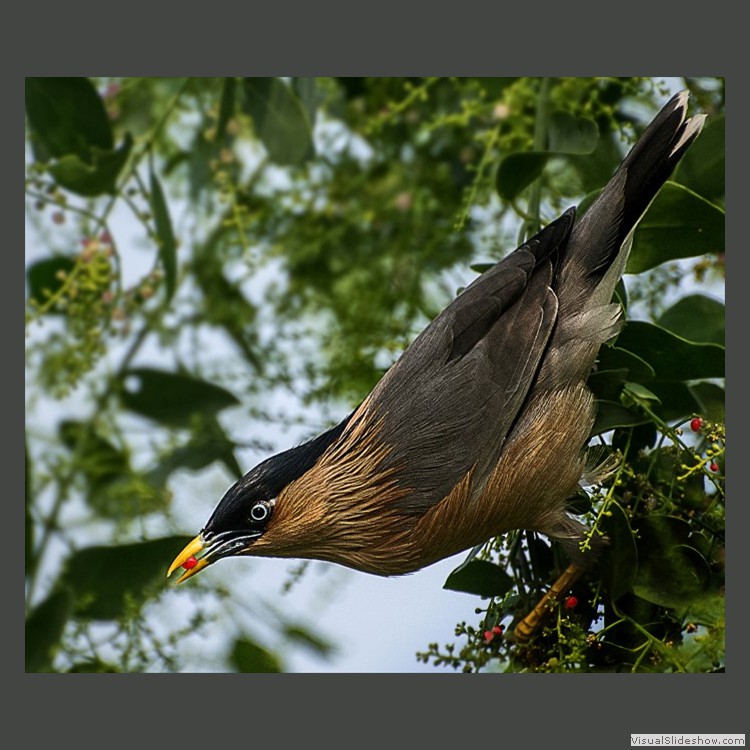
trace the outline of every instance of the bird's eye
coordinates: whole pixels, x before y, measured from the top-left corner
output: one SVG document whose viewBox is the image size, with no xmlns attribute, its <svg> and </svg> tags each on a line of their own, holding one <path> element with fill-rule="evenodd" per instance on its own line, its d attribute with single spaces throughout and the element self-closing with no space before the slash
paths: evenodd
<svg viewBox="0 0 750 750">
<path fill-rule="evenodd" d="M 254 504 L 250 510 L 249 516 L 251 521 L 256 523 L 265 521 L 270 516 L 271 510 L 270 504 L 264 501 L 261 501 Z"/>
</svg>

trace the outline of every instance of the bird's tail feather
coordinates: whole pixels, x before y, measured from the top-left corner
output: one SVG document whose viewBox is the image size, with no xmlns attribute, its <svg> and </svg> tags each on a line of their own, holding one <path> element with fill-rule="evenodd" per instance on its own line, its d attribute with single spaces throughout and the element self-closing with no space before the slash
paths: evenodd
<svg viewBox="0 0 750 750">
<path fill-rule="evenodd" d="M 590 293 L 608 276 L 605 290 L 595 304 L 605 304 L 610 301 L 614 288 L 624 268 L 633 231 L 643 215 L 686 151 L 700 132 L 706 115 L 687 118 L 688 92 L 684 91 L 677 94 L 668 102 L 645 130 L 601 193 L 582 217 L 576 223 L 562 264 L 559 288 L 562 296 L 570 294 L 571 308 L 580 309 L 580 294 Z M 565 308 L 566 299 L 560 301 Z M 608 273 L 614 265 L 614 273 Z"/>
<path fill-rule="evenodd" d="M 615 288 L 624 270 L 636 226 L 686 150 L 699 134 L 704 120 L 704 115 L 687 118 L 688 93 L 683 91 L 671 99 L 646 129 L 592 205 L 575 223 L 558 269 L 555 287 L 559 305 L 557 324 L 538 378 L 540 388 L 553 388 L 588 377 L 600 345 L 617 333 L 622 323 L 621 316 L 613 312 L 612 299 Z"/>
</svg>

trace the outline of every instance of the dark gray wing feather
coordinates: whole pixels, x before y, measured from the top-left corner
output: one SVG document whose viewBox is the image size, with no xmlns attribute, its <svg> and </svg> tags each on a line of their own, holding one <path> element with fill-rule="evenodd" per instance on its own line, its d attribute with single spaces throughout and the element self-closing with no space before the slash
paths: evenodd
<svg viewBox="0 0 750 750">
<path fill-rule="evenodd" d="M 572 209 L 476 280 L 423 331 L 374 389 L 371 404 L 377 417 L 384 419 L 384 431 L 392 450 L 387 462 L 399 467 L 399 483 L 410 491 L 400 502 L 406 512 L 422 513 L 446 496 L 474 465 L 476 487 L 482 486 L 498 460 L 504 442 L 522 406 L 555 324 L 558 302 L 552 289 L 555 264 L 566 243 L 575 217 Z"/>
</svg>

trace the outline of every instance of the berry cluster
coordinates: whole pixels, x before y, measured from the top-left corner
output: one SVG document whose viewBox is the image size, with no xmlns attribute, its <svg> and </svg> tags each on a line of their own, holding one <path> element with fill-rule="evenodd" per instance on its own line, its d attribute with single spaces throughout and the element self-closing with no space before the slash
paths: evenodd
<svg viewBox="0 0 750 750">
<path fill-rule="evenodd" d="M 693 417 L 690 422 L 690 429 L 694 432 L 701 432 L 707 426 L 705 421 L 699 417 Z M 707 452 L 708 457 L 714 456 L 721 447 L 714 441 L 711 447 Z M 715 473 L 719 471 L 720 467 L 716 460 L 712 459 L 709 464 L 710 471 Z M 712 440 L 716 436 L 710 436 Z"/>
</svg>

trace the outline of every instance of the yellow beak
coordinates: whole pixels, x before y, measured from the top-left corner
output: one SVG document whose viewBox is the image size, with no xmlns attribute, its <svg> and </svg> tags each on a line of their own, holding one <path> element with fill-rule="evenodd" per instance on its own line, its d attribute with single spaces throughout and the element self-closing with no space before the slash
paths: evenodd
<svg viewBox="0 0 750 750">
<path fill-rule="evenodd" d="M 196 555 L 204 549 L 204 544 L 199 534 L 180 552 L 171 565 L 167 573 L 167 577 L 171 576 L 175 569 L 181 566 L 190 558 Z M 186 580 L 197 573 L 210 563 L 204 558 L 198 560 L 195 566 L 186 570 L 176 582 L 178 584 Z"/>
</svg>

